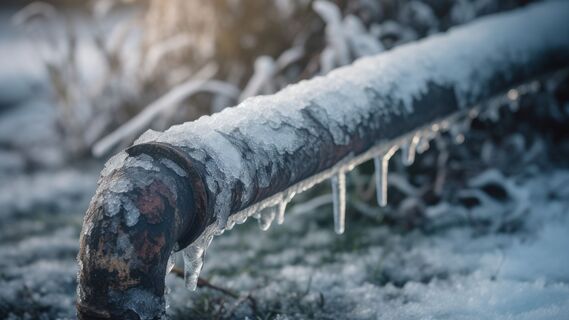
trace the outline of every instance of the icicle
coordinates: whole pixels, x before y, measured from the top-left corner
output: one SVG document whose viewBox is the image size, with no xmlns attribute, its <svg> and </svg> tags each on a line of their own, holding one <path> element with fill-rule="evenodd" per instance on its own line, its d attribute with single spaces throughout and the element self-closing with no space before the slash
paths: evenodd
<svg viewBox="0 0 569 320">
<path fill-rule="evenodd" d="M 419 141 L 416 149 L 417 153 L 421 154 L 425 152 L 430 148 L 430 144 L 429 139 L 427 136 L 423 136 L 419 138 Z"/>
<path fill-rule="evenodd" d="M 205 253 L 206 249 L 209 245 L 213 237 L 212 235 L 204 235 L 205 238 L 199 239 L 191 245 L 186 248 L 183 252 L 184 270 L 184 275 L 185 283 L 186 287 L 192 291 L 196 289 L 199 275 L 203 266 L 203 262 L 205 257 Z"/>
<path fill-rule="evenodd" d="M 416 133 L 410 140 L 410 141 L 404 144 L 402 150 L 403 164 L 407 166 L 409 166 L 413 164 L 415 160 L 417 146 L 420 140 L 420 136 Z"/>
<path fill-rule="evenodd" d="M 397 150 L 397 146 L 394 146 L 386 152 L 382 157 L 375 157 L 374 160 L 375 169 L 376 191 L 377 201 L 379 205 L 383 207 L 387 205 L 387 185 L 388 165 L 390 159 Z"/>
<path fill-rule="evenodd" d="M 185 249 L 183 253 L 184 267 L 184 275 L 185 283 L 186 287 L 192 291 L 196 289 L 198 280 L 199 274 L 203 266 L 203 257 L 204 251 L 200 248 L 192 245 Z"/>
<path fill-rule="evenodd" d="M 345 220 L 346 198 L 346 191 L 345 172 L 341 169 L 336 175 L 331 178 L 332 189 L 333 195 L 333 209 L 335 228 L 335 232 L 338 234 L 343 234 L 345 227 Z"/>
<path fill-rule="evenodd" d="M 264 231 L 268 230 L 270 227 L 275 218 L 276 214 L 277 208 L 276 206 L 272 206 L 264 209 L 260 212 L 260 215 L 258 220 L 260 229 Z"/>
<path fill-rule="evenodd" d="M 278 224 L 282 224 L 284 223 L 286 207 L 287 205 L 292 199 L 296 193 L 295 191 L 291 191 L 289 190 L 284 193 L 283 197 L 278 205 L 278 211 L 277 222 Z"/>
<path fill-rule="evenodd" d="M 285 218 L 285 214 L 287 203 L 288 202 L 284 199 L 282 199 L 278 205 L 278 213 L 277 222 L 279 225 L 284 223 Z"/>
</svg>

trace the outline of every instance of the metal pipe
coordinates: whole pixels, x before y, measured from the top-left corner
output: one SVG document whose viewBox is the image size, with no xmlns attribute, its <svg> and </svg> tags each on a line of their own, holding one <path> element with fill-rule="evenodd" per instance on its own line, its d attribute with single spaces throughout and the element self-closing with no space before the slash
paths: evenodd
<svg viewBox="0 0 569 320">
<path fill-rule="evenodd" d="M 111 159 L 103 173 L 96 193 L 86 214 L 81 237 L 78 301 L 79 319 L 158 319 L 164 315 L 164 279 L 170 252 L 207 244 L 213 235 L 267 206 L 285 204 L 296 193 L 315 183 L 381 154 L 381 145 L 415 132 L 426 125 L 460 112 L 520 84 L 569 66 L 569 2 L 546 2 L 520 10 L 486 18 L 428 39 L 400 47 L 384 54 L 362 60 L 321 77 L 292 86 L 274 95 L 249 99 L 237 107 L 172 128 L 163 133 L 147 132 L 133 146 Z"/>
<path fill-rule="evenodd" d="M 199 174 L 186 156 L 175 148 L 159 144 L 145 146 L 153 151 L 142 155 L 137 148 L 132 148 L 114 157 L 107 165 L 99 182 L 98 190 L 92 201 L 84 219 L 79 256 L 80 265 L 77 309 L 79 319 L 159 319 L 164 311 L 164 277 L 168 259 L 172 251 L 184 247 L 189 243 L 179 243 L 179 238 L 190 242 L 201 233 L 206 222 L 203 214 L 207 197 Z M 185 175 L 179 175 L 175 170 L 184 170 Z"/>
</svg>

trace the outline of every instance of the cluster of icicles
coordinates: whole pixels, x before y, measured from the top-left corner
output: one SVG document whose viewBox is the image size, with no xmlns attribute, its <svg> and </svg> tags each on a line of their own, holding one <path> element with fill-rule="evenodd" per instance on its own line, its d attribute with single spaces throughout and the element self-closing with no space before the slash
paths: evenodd
<svg viewBox="0 0 569 320">
<path fill-rule="evenodd" d="M 313 186 L 330 178 L 333 198 L 333 214 L 336 233 L 341 234 L 345 231 L 346 199 L 346 174 L 358 165 L 366 161 L 373 159 L 375 167 L 376 194 L 378 205 L 382 207 L 387 206 L 387 180 L 389 165 L 389 161 L 397 151 L 401 150 L 402 160 L 404 164 L 408 166 L 413 164 L 417 153 L 421 154 L 429 149 L 431 141 L 444 132 L 448 132 L 456 143 L 462 143 L 464 139 L 464 133 L 469 130 L 471 122 L 474 118 L 479 117 L 493 121 L 498 121 L 500 107 L 505 105 L 515 112 L 519 107 L 519 99 L 521 95 L 539 91 L 540 84 L 537 80 L 510 90 L 505 94 L 489 100 L 483 105 L 479 105 L 464 111 L 460 111 L 448 117 L 425 126 L 392 141 L 382 142 L 362 154 L 348 157 L 331 168 L 302 181 L 277 194 L 270 197 L 230 216 L 225 227 L 221 229 L 214 224 L 210 225 L 199 238 L 181 252 L 184 264 L 184 275 L 186 287 L 191 290 L 195 290 L 200 272 L 202 268 L 206 250 L 215 235 L 220 235 L 226 230 L 231 230 L 235 224 L 242 224 L 250 217 L 257 219 L 261 230 L 267 231 L 276 218 L 278 224 L 284 223 L 286 207 L 295 195 L 309 189 Z M 170 258 L 168 268 L 169 273 L 176 263 L 177 253 L 173 253 Z"/>
</svg>

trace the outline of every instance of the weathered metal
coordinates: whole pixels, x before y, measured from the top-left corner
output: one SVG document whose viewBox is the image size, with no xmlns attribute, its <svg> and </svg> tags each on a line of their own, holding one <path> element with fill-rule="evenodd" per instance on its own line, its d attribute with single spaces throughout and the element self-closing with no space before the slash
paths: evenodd
<svg viewBox="0 0 569 320">
<path fill-rule="evenodd" d="M 115 157 L 100 181 L 98 189 L 86 214 L 81 237 L 78 301 L 79 319 L 157 319 L 164 316 L 164 278 L 170 253 L 194 242 L 207 228 L 217 224 L 219 232 L 226 226 L 226 218 L 258 203 L 275 204 L 268 200 L 314 176 L 331 170 L 347 160 L 360 157 L 380 143 L 406 135 L 426 125 L 454 114 L 520 84 L 569 66 L 569 4 L 547 3 L 538 6 L 486 20 L 416 44 L 406 45 L 366 63 L 360 62 L 325 77 L 299 84 L 275 95 L 247 101 L 241 106 L 212 117 L 171 129 L 164 134 L 150 132 L 132 147 Z M 412 58 L 430 48 L 441 48 L 420 59 L 419 72 L 431 72 L 417 79 L 406 68 Z M 513 30 L 496 30 L 495 35 L 487 30 L 497 26 Z M 284 108 L 279 112 L 265 107 L 272 104 Z M 303 105 L 288 113 L 285 107 Z M 235 122 L 240 113 L 247 113 L 244 118 Z M 525 21 L 523 30 L 517 30 L 521 21 Z M 367 68 L 375 65 L 383 67 L 377 70 Z M 402 70 L 399 74 L 387 73 L 394 70 Z M 407 85 L 413 89 L 398 90 Z M 404 81 L 418 81 L 409 85 Z M 458 50 L 455 55 L 447 50 Z"/>
<path fill-rule="evenodd" d="M 178 176 L 158 163 L 154 164 L 161 169 L 160 173 L 147 171 L 138 167 L 124 167 L 103 178 L 98 188 L 107 189 L 125 176 L 134 177 L 145 175 L 145 179 L 132 179 L 133 184 L 128 193 L 124 194 L 108 195 L 103 192 L 97 192 L 84 219 L 84 228 L 81 235 L 81 245 L 79 255 L 80 268 L 77 311 L 80 319 L 133 319 L 156 318 L 161 315 L 154 313 L 150 316 L 143 310 L 164 310 L 163 295 L 167 261 L 179 236 L 186 233 L 200 219 L 195 214 L 204 198 L 199 192 L 198 184 Z M 114 215 L 110 216 L 104 203 L 109 195 L 134 203 L 140 213 L 138 224 L 131 226 L 126 225 L 124 211 L 128 209 L 123 207 Z"/>
</svg>

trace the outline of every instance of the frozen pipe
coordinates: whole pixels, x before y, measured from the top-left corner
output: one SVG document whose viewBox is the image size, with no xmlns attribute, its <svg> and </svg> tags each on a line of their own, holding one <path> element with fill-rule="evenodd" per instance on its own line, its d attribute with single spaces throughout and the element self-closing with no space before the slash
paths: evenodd
<svg viewBox="0 0 569 320">
<path fill-rule="evenodd" d="M 208 196 L 201 177 L 204 173 L 198 164 L 177 148 L 159 142 L 132 147 L 115 156 L 107 163 L 99 181 L 97 191 L 85 216 L 80 239 L 77 313 L 79 319 L 161 319 L 165 308 L 163 296 L 165 287 L 164 279 L 170 254 L 194 241 L 209 222 L 205 216 Z"/>
<path fill-rule="evenodd" d="M 289 200 L 290 196 L 357 164 L 353 159 L 373 158 L 377 146 L 414 132 L 419 128 L 469 108 L 495 95 L 504 94 L 508 89 L 569 66 L 569 2 L 549 1 L 498 15 L 486 17 L 443 34 L 403 46 L 382 54 L 364 59 L 320 77 L 291 86 L 273 95 L 252 98 L 212 116 L 173 127 L 163 133 L 148 131 L 130 148 L 110 160 L 100 179 L 97 191 L 86 214 L 81 235 L 79 282 L 77 307 L 79 319 L 158 319 L 164 315 L 164 285 L 168 256 L 174 251 L 208 242 L 213 234 L 219 234 L 227 227 L 267 208 Z"/>
</svg>

